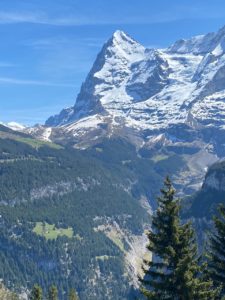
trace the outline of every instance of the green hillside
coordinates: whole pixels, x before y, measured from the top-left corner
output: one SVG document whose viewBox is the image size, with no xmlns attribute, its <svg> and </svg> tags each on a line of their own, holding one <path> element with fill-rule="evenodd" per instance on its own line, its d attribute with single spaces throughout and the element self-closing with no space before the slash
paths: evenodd
<svg viewBox="0 0 225 300">
<path fill-rule="evenodd" d="M 91 158 L 90 154 L 42 143 L 36 148 L 37 142 L 29 137 L 5 131 L 0 137 L 0 230 L 1 234 L 0 243 L 0 278 L 4 278 L 5 284 L 11 288 L 31 287 L 34 283 L 38 283 L 45 289 L 53 283 L 58 285 L 63 300 L 63 293 L 74 287 L 78 292 L 81 299 L 103 299 L 107 289 L 114 295 L 114 299 L 123 299 L 129 291 L 129 281 L 125 274 L 124 255 L 119 246 L 102 231 L 98 230 L 98 226 L 115 222 L 123 229 L 128 231 L 132 234 L 142 234 L 142 224 L 148 221 L 147 214 L 134 197 L 126 191 L 129 187 L 133 174 L 127 171 L 126 175 L 121 173 L 121 169 L 109 170 L 95 158 Z M 38 227 L 41 223 L 48 224 L 43 234 Z M 99 259 L 99 257 L 107 257 L 107 259 Z M 124 248 L 128 247 L 124 241 Z"/>
<path fill-rule="evenodd" d="M 139 199 L 143 196 L 150 200 L 151 206 L 155 206 L 154 199 L 160 188 L 164 175 L 177 171 L 182 165 L 182 157 L 168 154 L 161 159 L 154 159 L 150 157 L 141 157 L 133 146 L 124 140 L 120 139 L 104 140 L 101 144 L 84 151 L 37 141 L 29 136 L 11 131 L 1 126 L 0 131 L 0 237 L 0 277 L 9 288 L 18 290 L 22 287 L 29 288 L 35 283 L 40 284 L 45 290 L 52 284 L 57 284 L 62 299 L 66 298 L 66 294 L 70 288 L 75 288 L 78 292 L 81 299 L 105 299 L 106 292 L 114 299 L 127 299 L 132 283 L 127 274 L 127 263 L 125 259 L 126 252 L 130 249 L 126 239 L 118 235 L 118 230 L 130 236 L 143 234 L 143 224 L 149 223 L 149 217 L 145 209 L 141 205 Z"/>
</svg>

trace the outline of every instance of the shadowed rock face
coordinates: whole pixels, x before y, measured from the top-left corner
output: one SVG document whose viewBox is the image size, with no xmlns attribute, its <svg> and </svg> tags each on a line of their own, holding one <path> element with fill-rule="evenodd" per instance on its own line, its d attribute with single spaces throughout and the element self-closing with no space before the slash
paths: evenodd
<svg viewBox="0 0 225 300">
<path fill-rule="evenodd" d="M 225 190 L 225 161 L 220 161 L 222 162 L 218 162 L 211 166 L 206 175 L 202 188 L 203 191 L 213 190 L 223 192 L 224 194 Z"/>
<path fill-rule="evenodd" d="M 134 102 L 144 101 L 150 98 L 161 91 L 169 82 L 168 77 L 169 73 L 167 61 L 163 60 L 163 59 L 157 51 L 149 51 L 149 55 L 147 55 L 148 59 L 140 61 L 131 65 L 131 70 L 132 74 L 131 78 L 127 81 L 126 91 L 128 95 L 132 98 Z"/>
</svg>

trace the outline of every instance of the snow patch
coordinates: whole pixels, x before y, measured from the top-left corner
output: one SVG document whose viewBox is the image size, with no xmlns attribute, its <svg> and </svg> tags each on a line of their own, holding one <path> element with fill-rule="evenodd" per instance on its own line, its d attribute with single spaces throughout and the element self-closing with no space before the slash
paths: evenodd
<svg viewBox="0 0 225 300">
<path fill-rule="evenodd" d="M 6 123 L 0 122 L 0 124 L 9 128 L 15 131 L 23 131 L 26 127 L 26 126 L 16 122 L 10 122 Z"/>
</svg>

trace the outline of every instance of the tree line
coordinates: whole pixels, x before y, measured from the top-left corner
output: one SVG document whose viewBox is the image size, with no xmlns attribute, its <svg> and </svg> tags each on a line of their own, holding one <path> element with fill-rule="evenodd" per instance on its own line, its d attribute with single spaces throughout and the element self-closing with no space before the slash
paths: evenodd
<svg viewBox="0 0 225 300">
<path fill-rule="evenodd" d="M 35 284 L 29 296 L 29 300 L 41 300 L 45 299 L 50 300 L 59 300 L 58 294 L 58 290 L 56 286 L 54 285 L 50 286 L 49 290 L 46 296 L 47 297 L 44 297 L 42 289 L 39 285 Z M 79 299 L 75 290 L 73 289 L 71 289 L 68 296 L 68 300 L 79 300 Z"/>
<path fill-rule="evenodd" d="M 180 200 L 176 198 L 175 191 L 169 178 L 167 177 L 161 190 L 161 195 L 158 199 L 158 208 L 156 212 L 153 216 L 151 229 L 148 233 L 148 244 L 147 249 L 152 253 L 152 257 L 150 261 L 145 260 L 142 267 L 144 276 L 139 277 L 140 285 L 140 293 L 145 299 L 158 300 L 218 300 L 225 299 L 225 206 L 220 206 L 218 210 L 218 215 L 214 217 L 214 227 L 209 237 L 208 245 L 206 248 L 206 254 L 199 257 L 194 231 L 190 222 L 183 224 L 180 218 Z"/>
</svg>

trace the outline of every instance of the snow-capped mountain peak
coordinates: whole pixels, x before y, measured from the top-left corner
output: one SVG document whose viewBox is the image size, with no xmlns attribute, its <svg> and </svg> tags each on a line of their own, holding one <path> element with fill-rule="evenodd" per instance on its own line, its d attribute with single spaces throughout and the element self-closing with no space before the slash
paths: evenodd
<svg viewBox="0 0 225 300">
<path fill-rule="evenodd" d="M 127 34 L 124 31 L 120 30 L 116 30 L 113 34 L 111 39 L 114 43 L 118 45 L 124 42 L 127 42 L 132 44 L 136 42 Z"/>
<path fill-rule="evenodd" d="M 178 124 L 187 124 L 196 128 L 201 128 L 205 126 L 216 126 L 225 129 L 225 57 L 224 53 L 225 47 L 225 27 L 217 32 L 199 36 L 186 40 L 179 40 L 167 49 L 147 49 L 122 31 L 118 30 L 112 36 L 104 45 L 86 79 L 82 86 L 74 106 L 61 112 L 58 116 L 51 117 L 46 123 L 47 126 L 63 126 L 63 130 L 67 130 L 75 136 L 82 136 L 91 130 L 93 125 L 93 130 L 106 128 L 104 132 L 110 135 L 120 128 L 127 128 L 141 132 L 148 130 L 153 131 L 161 131 Z"/>
<path fill-rule="evenodd" d="M 91 70 L 82 86 L 74 107 L 62 111 L 59 116 L 55 116 L 46 121 L 46 125 L 54 126 L 63 125 L 72 122 L 81 118 L 101 112 L 106 111 L 105 105 L 119 100 L 118 93 L 123 93 L 124 97 L 123 101 L 129 100 L 132 97 L 128 97 L 124 91 L 126 83 L 129 79 L 129 77 L 132 73 L 131 66 L 135 63 L 145 59 L 145 48 L 122 31 L 118 30 L 112 36 L 104 45 L 96 59 Z M 108 97 L 109 91 L 112 91 L 110 98 Z"/>
<path fill-rule="evenodd" d="M 116 30 L 113 35 L 111 39 L 106 43 L 106 48 L 110 48 L 110 50 L 113 50 L 119 57 L 120 55 L 123 57 L 129 60 L 133 60 L 135 55 L 140 55 L 145 49 L 142 45 L 137 42 L 124 32 L 120 30 Z"/>
</svg>

